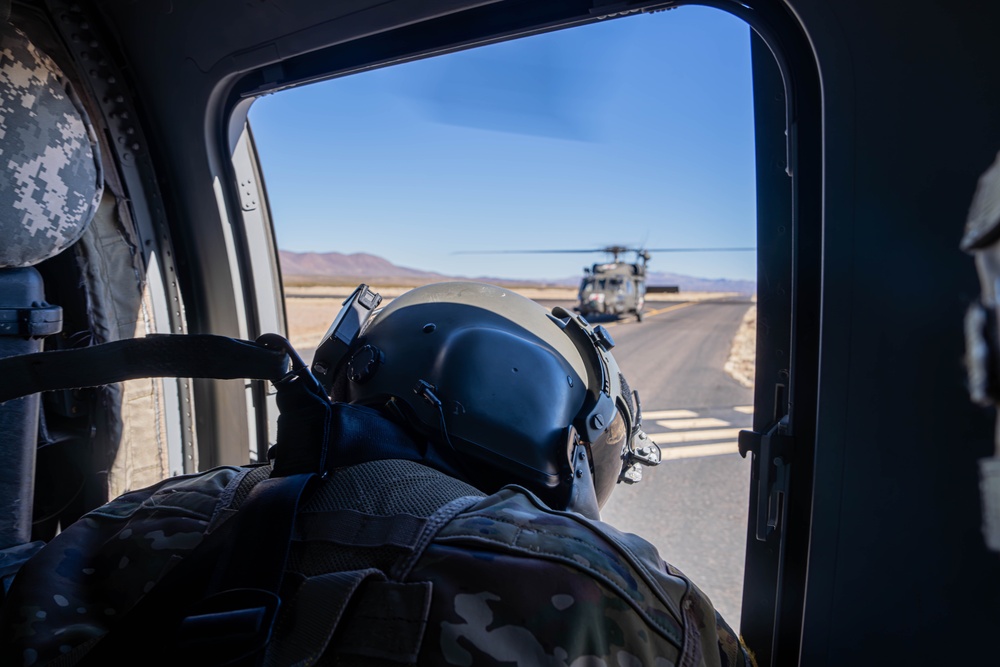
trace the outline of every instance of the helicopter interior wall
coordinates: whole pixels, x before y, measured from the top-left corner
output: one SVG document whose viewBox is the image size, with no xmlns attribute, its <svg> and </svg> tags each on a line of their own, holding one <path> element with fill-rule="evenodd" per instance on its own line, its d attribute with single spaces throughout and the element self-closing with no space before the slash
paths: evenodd
<svg viewBox="0 0 1000 667">
<path fill-rule="evenodd" d="M 802 654 L 804 664 L 978 664 L 990 654 L 982 644 L 1000 621 L 1000 558 L 983 546 L 976 460 L 992 453 L 992 413 L 970 405 L 964 383 L 962 315 L 979 290 L 971 258 L 959 252 L 958 245 L 976 181 L 1000 149 L 1000 47 L 992 28 L 1000 23 L 1000 6 L 964 1 L 943 7 L 936 2 L 884 2 L 793 0 L 790 4 L 807 30 L 822 74 L 824 126 L 824 171 L 822 348 L 814 488 Z"/>
<path fill-rule="evenodd" d="M 980 532 L 975 460 L 992 451 L 992 415 L 971 406 L 963 389 L 961 319 L 965 304 L 979 292 L 971 260 L 956 250 L 976 180 L 1000 147 L 1000 46 L 990 29 L 1000 23 L 1000 7 L 966 0 L 944 8 L 934 1 L 789 0 L 753 3 L 779 12 L 791 8 L 810 40 L 811 60 L 822 82 L 822 143 L 799 142 L 808 152 L 794 156 L 793 169 L 822 159 L 822 210 L 802 209 L 774 173 L 759 202 L 760 217 L 798 215 L 809 249 L 822 231 L 822 253 L 795 267 L 808 280 L 796 287 L 797 305 L 820 313 L 796 331 L 795 349 L 768 345 L 764 352 L 819 349 L 818 364 L 802 377 L 819 376 L 801 395 L 817 394 L 815 465 L 798 488 L 810 491 L 791 512 L 808 530 L 784 556 L 777 549 L 748 564 L 747 576 L 761 594 L 776 597 L 774 572 L 806 567 L 797 596 L 805 604 L 783 609 L 788 640 L 776 655 L 800 655 L 808 664 L 976 663 L 1000 615 L 1000 559 L 985 550 Z M 170 5 L 112 0 L 97 3 L 94 17 L 56 0 L 43 3 L 68 42 L 89 30 L 113 52 L 133 88 L 149 158 L 161 183 L 191 330 L 244 336 L 255 332 L 253 304 L 244 302 L 243 282 L 252 272 L 240 250 L 241 230 L 228 222 L 239 200 L 229 183 L 230 114 L 243 92 L 271 89 L 411 54 L 428 53 L 507 33 L 591 20 L 594 2 L 521 2 L 267 3 L 174 1 Z M 245 390 L 241 383 L 203 383 L 196 392 L 200 442 L 213 443 L 214 454 L 202 463 L 239 459 L 250 437 Z M 779 161 L 785 126 L 760 122 L 758 128 L 759 156 Z M 779 95 L 780 80 L 760 78 L 755 95 L 765 101 Z M 749 636 L 764 643 L 772 620 L 762 617 Z M 468 6 L 475 21 L 446 16 Z M 822 301 L 811 276 L 822 276 Z M 416 22 L 441 14 L 424 29 Z M 371 35 L 353 46 L 348 39 Z"/>
<path fill-rule="evenodd" d="M 42 415 L 35 470 L 36 477 L 32 537 L 43 541 L 87 511 L 130 488 L 147 485 L 183 470 L 182 453 L 168 433 L 178 430 L 176 381 L 146 378 L 97 388 L 47 393 L 42 396 Z M 147 230 L 140 230 L 132 216 L 119 170 L 113 159 L 103 118 L 93 100 L 89 83 L 82 77 L 44 12 L 19 5 L 12 10 L 11 22 L 64 72 L 95 125 L 103 167 L 103 195 L 92 221 L 74 245 L 36 266 L 44 280 L 46 300 L 63 308 L 63 331 L 44 340 L 46 349 L 65 349 L 135 337 L 160 331 L 167 319 L 162 313 L 162 303 L 168 300 L 155 273 L 146 271 L 149 252 L 154 245 Z"/>
</svg>

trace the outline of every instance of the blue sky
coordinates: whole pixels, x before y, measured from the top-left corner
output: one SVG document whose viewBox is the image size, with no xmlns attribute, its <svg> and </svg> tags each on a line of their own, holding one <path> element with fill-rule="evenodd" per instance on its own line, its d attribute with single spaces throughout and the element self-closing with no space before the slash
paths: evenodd
<svg viewBox="0 0 1000 667">
<path fill-rule="evenodd" d="M 355 75 L 266 96 L 254 103 L 249 115 L 265 176 L 279 247 L 296 251 L 368 252 L 397 264 L 456 276 L 555 279 L 580 275 L 582 266 L 605 258 L 601 255 L 524 255 L 456 254 L 465 251 L 601 247 L 612 244 L 658 247 L 751 247 L 755 245 L 755 191 L 749 28 L 737 18 L 710 8 L 686 7 L 651 15 L 642 14 Z M 711 278 L 754 279 L 754 253 L 655 253 L 649 268 Z"/>
</svg>

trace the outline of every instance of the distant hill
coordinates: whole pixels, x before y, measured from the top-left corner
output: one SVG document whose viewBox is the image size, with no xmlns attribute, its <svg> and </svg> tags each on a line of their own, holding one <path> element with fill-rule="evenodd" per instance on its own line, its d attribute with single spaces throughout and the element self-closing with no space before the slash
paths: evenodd
<svg viewBox="0 0 1000 667">
<path fill-rule="evenodd" d="M 557 285 L 554 281 L 513 280 L 484 276 L 473 277 L 463 276 L 451 276 L 395 265 L 381 257 L 365 253 L 344 254 L 335 252 L 297 252 L 278 250 L 283 280 L 286 286 L 327 285 L 338 286 L 357 285 L 360 279 L 375 284 L 399 286 L 417 286 L 429 283 L 458 279 L 484 281 L 513 287 L 522 286 Z M 571 279 L 569 284 L 576 285 L 579 279 Z"/>
<path fill-rule="evenodd" d="M 647 284 L 651 286 L 676 285 L 683 291 L 733 292 L 750 295 L 756 292 L 756 281 L 720 278 L 712 279 L 695 277 L 667 272 L 652 271 L 647 273 Z"/>
<path fill-rule="evenodd" d="M 356 285 L 360 278 L 376 284 L 389 284 L 403 286 L 415 286 L 437 281 L 471 278 L 464 276 L 451 276 L 395 265 L 381 257 L 365 253 L 344 254 L 335 252 L 296 252 L 280 250 L 279 255 L 284 283 L 290 286 L 315 285 Z M 648 285 L 675 285 L 686 291 L 714 291 L 752 294 L 757 290 L 754 281 L 700 278 L 665 272 L 649 272 Z M 472 279 L 511 285 L 539 285 L 578 286 L 580 275 L 552 281 L 518 281 L 480 276 Z"/>
<path fill-rule="evenodd" d="M 335 252 L 308 252 L 302 253 L 279 250 L 279 255 L 283 277 L 292 284 L 302 284 L 312 282 L 320 284 L 338 284 L 342 282 L 356 282 L 360 278 L 376 282 L 399 281 L 405 285 L 449 280 L 448 276 L 431 272 L 397 266 L 381 257 L 365 253 L 344 254 Z"/>
</svg>

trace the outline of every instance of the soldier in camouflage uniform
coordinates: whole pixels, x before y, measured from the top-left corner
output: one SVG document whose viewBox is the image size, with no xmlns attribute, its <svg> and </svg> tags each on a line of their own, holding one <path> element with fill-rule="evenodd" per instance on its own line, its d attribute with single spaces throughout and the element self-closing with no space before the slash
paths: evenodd
<svg viewBox="0 0 1000 667">
<path fill-rule="evenodd" d="M 639 405 L 609 353 L 614 344 L 607 332 L 560 308 L 550 312 L 502 288 L 469 283 L 449 283 L 414 290 L 366 318 L 344 344 L 322 345 L 313 366 L 327 394 L 312 403 L 279 387 L 279 442 L 272 465 L 227 466 L 124 494 L 67 528 L 20 569 L 4 601 L 0 623 L 0 665 L 142 664 L 393 665 L 748 665 L 751 661 L 732 629 L 716 613 L 706 596 L 643 540 L 600 522 L 599 510 L 619 481 L 638 482 L 642 466 L 658 463 L 658 451 L 642 432 Z M 79 103 L 54 64 L 8 24 L 4 24 L 0 71 L 3 159 L 12 177 L 0 185 L 0 207 L 16 215 L 0 218 L 0 266 L 22 266 L 55 254 L 74 241 L 99 200 L 101 177 L 93 132 Z M 323 444 L 318 481 L 303 494 L 283 543 L 259 520 L 261 489 L 276 479 L 293 479 L 281 469 L 312 442 L 287 435 L 306 422 Z M 249 589 L 225 585 L 233 571 L 268 572 L 266 552 L 277 542 L 283 555 L 276 583 L 281 602 L 255 633 L 228 632 L 222 622 L 258 608 L 203 608 L 207 593 Z M 63 183 L 89 183 L 89 188 L 62 188 Z"/>
<path fill-rule="evenodd" d="M 547 313 L 539 305 L 500 288 L 468 283 L 450 283 L 413 290 L 374 315 L 340 357 L 319 359 L 335 401 L 326 425 L 331 445 L 327 477 L 298 510 L 274 633 L 259 659 L 265 664 L 450 665 L 748 665 L 752 662 L 733 630 L 716 613 L 707 597 L 640 537 L 619 532 L 599 520 L 598 510 L 617 483 L 657 457 L 642 432 L 636 403 L 609 353 L 611 337 L 564 310 Z M 116 653 L 88 655 L 125 618 L 150 613 L 184 586 L 166 573 L 239 519 L 250 490 L 271 472 L 271 466 L 221 468 L 122 496 L 64 531 L 23 569 L 13 584 L 1 635 L 9 664 L 72 664 L 83 655 L 99 665 Z M 173 640 L 142 632 L 171 622 L 153 617 L 127 627 L 146 663 L 171 664 L 189 658 L 163 647 L 148 655 L 148 646 Z M 256 559 L 252 541 L 233 558 Z M 285 446 L 279 430 L 278 462 Z"/>
</svg>

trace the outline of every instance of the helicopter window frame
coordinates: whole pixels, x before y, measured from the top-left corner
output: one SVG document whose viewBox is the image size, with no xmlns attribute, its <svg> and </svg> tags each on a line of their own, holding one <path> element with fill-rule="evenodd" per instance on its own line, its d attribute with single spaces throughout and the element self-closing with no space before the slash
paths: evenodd
<svg viewBox="0 0 1000 667">
<path fill-rule="evenodd" d="M 799 453 L 789 478 L 799 502 L 788 502 L 777 529 L 766 542 L 756 542 L 753 532 L 754 507 L 762 501 L 753 485 L 758 479 L 756 463 L 751 479 L 750 515 L 741 630 L 763 664 L 788 659 L 799 652 L 804 614 L 804 597 L 811 517 L 819 353 L 823 200 L 822 101 L 818 65 L 800 21 L 778 0 L 705 0 L 698 2 L 637 2 L 630 11 L 662 10 L 684 5 L 711 6 L 743 19 L 754 33 L 755 59 L 773 60 L 754 71 L 755 123 L 758 139 L 767 138 L 768 146 L 757 142 L 758 206 L 758 304 L 760 320 L 769 324 L 758 333 L 758 382 L 754 400 L 754 431 L 763 432 L 784 410 L 789 413 Z M 249 106 L 256 97 L 287 88 L 376 68 L 602 20 L 601 11 L 566 0 L 539 7 L 527 2 L 499 2 L 318 49 L 254 69 L 230 81 L 218 110 L 220 144 L 245 124 Z M 769 184 L 761 185 L 761 175 L 777 165 L 788 175 L 785 182 L 772 173 Z M 759 118 L 782 115 L 781 130 L 761 127 Z M 240 258 L 244 275 L 253 275 L 246 252 Z M 227 195 L 239 207 L 234 178 Z M 757 103 L 766 91 L 772 104 Z"/>
</svg>

